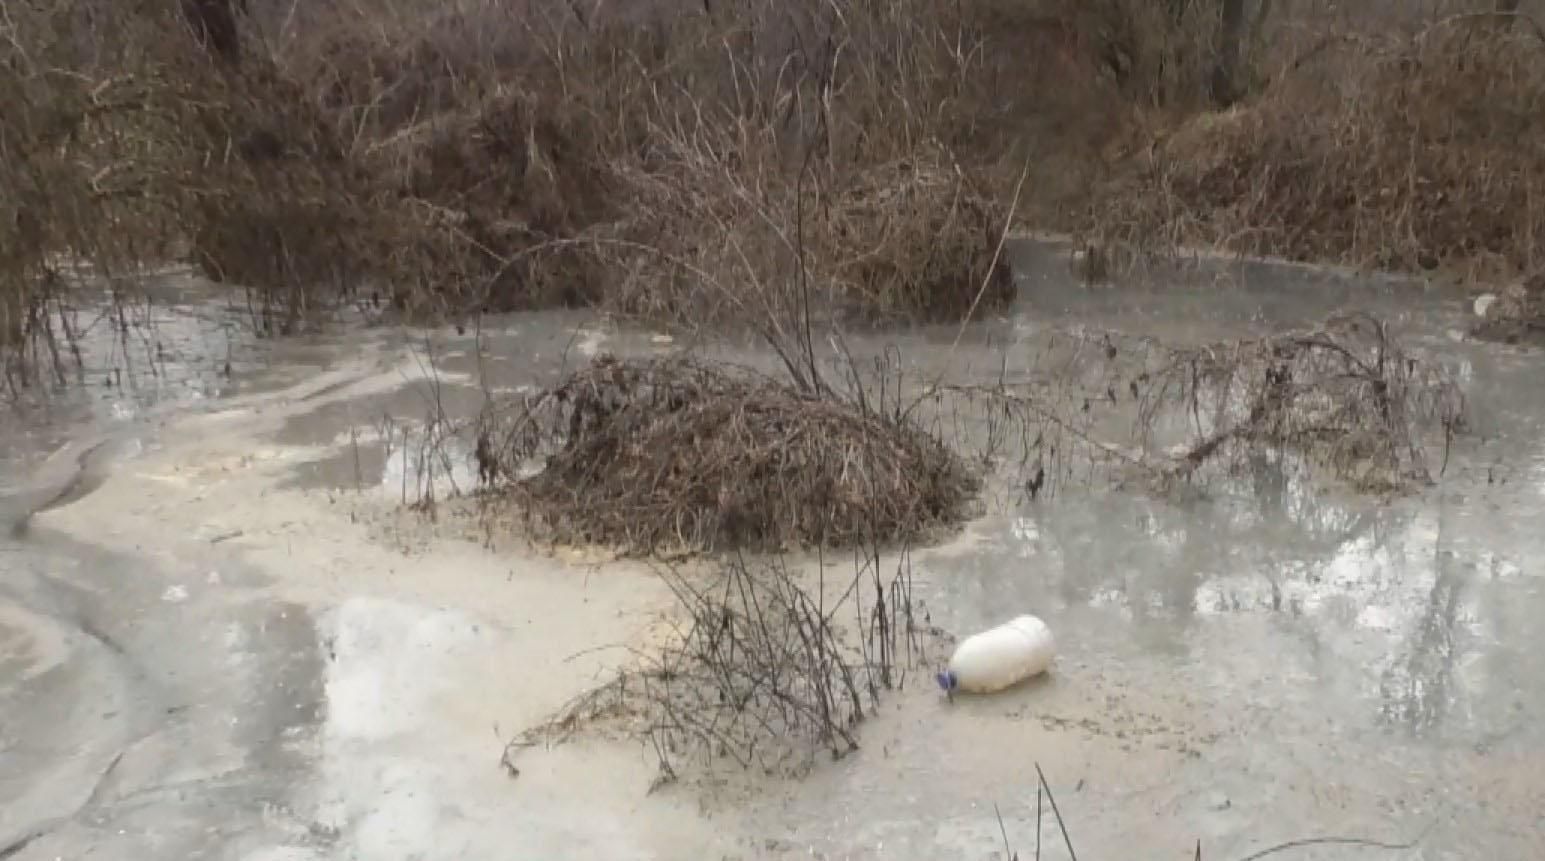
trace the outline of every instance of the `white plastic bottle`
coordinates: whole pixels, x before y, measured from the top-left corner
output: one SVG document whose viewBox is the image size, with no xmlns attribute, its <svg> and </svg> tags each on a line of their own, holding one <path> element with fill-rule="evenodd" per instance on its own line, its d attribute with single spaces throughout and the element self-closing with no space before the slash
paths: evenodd
<svg viewBox="0 0 1545 861">
<path fill-rule="evenodd" d="M 947 692 L 993 693 L 1044 672 L 1049 668 L 1055 654 L 1055 643 L 1051 631 L 1043 621 L 1032 615 L 1023 615 L 996 627 L 969 637 L 958 645 L 946 669 L 937 676 L 940 686 Z"/>
</svg>

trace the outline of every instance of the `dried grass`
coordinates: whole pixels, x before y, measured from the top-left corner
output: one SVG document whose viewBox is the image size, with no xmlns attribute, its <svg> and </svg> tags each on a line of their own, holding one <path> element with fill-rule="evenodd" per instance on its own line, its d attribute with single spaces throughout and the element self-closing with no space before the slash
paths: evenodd
<svg viewBox="0 0 1545 861">
<path fill-rule="evenodd" d="M 491 310 L 583 303 L 694 322 L 702 306 L 659 261 L 671 258 L 715 262 L 707 249 L 744 228 L 745 259 L 706 273 L 742 322 L 799 290 L 888 318 L 959 315 L 983 278 L 1003 216 L 983 172 L 1007 151 L 1007 138 L 974 128 L 970 116 L 994 97 L 979 77 L 981 56 L 962 45 L 982 38 L 983 11 L 934 0 L 890 4 L 737 2 L 685 9 L 668 3 L 592 11 L 550 0 L 462 0 L 449 4 L 373 2 L 318 7 L 258 1 L 205 55 L 170 0 L 91 7 L 95 29 L 84 28 L 58 0 L 29 0 L 6 7 L 7 103 L 6 147 L 26 153 L 0 169 L 17 211 L 7 245 L 31 256 L 9 268 L 4 341 L 13 346 L 41 333 L 33 297 L 51 281 L 38 262 L 54 254 L 114 259 L 122 271 L 184 245 L 205 274 L 247 290 L 260 330 L 290 333 L 341 301 L 384 298 L 409 315 L 433 319 Z M 790 245 L 801 246 L 800 277 L 788 278 Z M 47 133 L 49 116 L 73 117 L 65 134 Z M 127 221 L 134 248 L 114 238 Z M 645 248 L 656 262 L 651 274 L 638 261 Z M 221 0 L 186 7 L 220 13 Z"/>
<path fill-rule="evenodd" d="M 1090 206 L 1087 225 L 1103 242 L 1163 250 L 1181 245 L 1214 247 L 1238 253 L 1411 271 L 1440 268 L 1486 280 L 1533 273 L 1541 267 L 1545 236 L 1545 143 L 1545 39 L 1529 27 L 1500 31 L 1490 20 L 1451 18 L 1409 36 L 1328 35 L 1304 51 L 1260 95 L 1224 113 L 1199 115 L 1160 137 L 1151 154 L 1103 189 Z"/>
<path fill-rule="evenodd" d="M 142 157 L 148 141 L 160 139 L 186 126 L 191 114 L 173 83 L 188 74 L 175 57 L 160 57 L 134 36 L 175 24 L 152 3 L 142 0 L 102 8 L 28 0 L 6 4 L 0 19 L 0 151 L 0 348 L 6 386 L 13 394 L 51 369 L 54 383 L 67 383 L 66 369 L 80 364 L 72 349 L 77 333 L 72 316 L 84 287 L 73 264 L 86 261 L 100 277 L 97 289 L 116 296 L 145 263 L 167 254 L 168 239 L 176 235 L 176 204 L 184 200 L 177 175 Z M 121 41 L 104 39 L 106 32 L 125 36 Z M 121 74 L 123 67 L 135 68 L 137 75 Z"/>
<path fill-rule="evenodd" d="M 817 235 L 828 237 L 836 249 L 822 258 L 834 260 L 835 278 L 856 313 L 870 319 L 906 316 L 914 321 L 965 320 L 984 284 L 983 309 L 1001 308 L 1014 299 L 1016 288 L 1007 261 L 993 258 L 1006 217 L 989 194 L 957 164 L 947 161 L 937 149 L 923 149 L 907 159 L 880 165 L 858 174 L 836 194 L 836 203 L 826 209 L 816 227 Z"/>
<path fill-rule="evenodd" d="M 247 290 L 259 329 L 287 333 L 339 302 L 386 299 L 410 317 L 457 318 L 480 311 L 582 303 L 684 323 L 787 328 L 834 314 L 871 321 L 959 319 L 984 283 L 983 311 L 1013 296 L 1005 266 L 989 272 L 1014 176 L 1029 176 L 1021 212 L 1043 225 L 1088 227 L 1098 239 L 1160 248 L 1182 243 L 1408 268 L 1447 265 L 1482 277 L 1538 270 L 1542 50 L 1534 30 L 1456 20 L 1409 35 L 1317 37 L 1341 21 L 1329 12 L 1271 40 L 1298 51 L 1275 76 L 1256 20 L 1235 83 L 1245 102 L 1229 114 L 1207 114 L 1220 30 L 1217 2 L 1010 0 L 672 4 L 587 7 L 554 0 L 472 0 L 308 5 L 250 0 L 237 45 L 202 54 L 170 0 L 78 4 L 17 0 L 0 26 L 3 159 L 0 170 L 0 336 L 12 380 L 69 355 L 67 311 L 83 301 L 55 264 L 62 257 L 90 259 L 115 295 L 128 295 L 136 271 L 187 247 L 205 273 Z"/>
<path fill-rule="evenodd" d="M 819 161 L 792 179 L 777 164 L 777 144 L 770 133 L 747 130 L 736 143 L 718 140 L 712 128 L 660 133 L 650 168 L 618 171 L 640 215 L 619 230 L 617 240 L 598 243 L 599 253 L 618 271 L 627 273 L 609 303 L 620 310 L 695 326 L 730 323 L 766 331 L 773 321 L 785 329 L 803 323 L 807 302 L 822 321 L 835 316 L 859 322 L 962 320 L 984 282 L 989 286 L 980 307 L 1001 308 L 1015 293 L 1007 262 L 993 258 L 1008 215 L 966 170 L 937 145 L 922 146 L 903 158 L 834 170 Z"/>
<path fill-rule="evenodd" d="M 494 403 L 485 419 L 477 449 L 484 486 L 511 498 L 527 516 L 531 532 L 560 542 L 602 544 L 641 554 L 684 549 L 850 546 L 906 540 L 958 521 L 978 486 L 978 478 L 942 443 L 902 420 L 886 419 L 834 397 L 809 394 L 747 371 L 679 357 L 650 361 L 620 361 L 604 355 L 552 388 L 516 403 Z"/>
</svg>

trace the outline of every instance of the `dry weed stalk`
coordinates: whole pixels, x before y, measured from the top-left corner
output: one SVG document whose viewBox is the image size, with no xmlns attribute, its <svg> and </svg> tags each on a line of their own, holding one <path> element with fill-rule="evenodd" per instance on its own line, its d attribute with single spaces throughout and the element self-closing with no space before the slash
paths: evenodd
<svg viewBox="0 0 1545 861">
<path fill-rule="evenodd" d="M 907 385 L 898 356 L 888 354 L 877 361 L 871 380 L 854 380 L 853 387 L 870 399 L 870 407 L 920 426 L 987 475 L 984 492 L 1007 495 L 1008 505 L 1052 495 L 1065 486 L 1094 485 L 1131 466 L 1154 471 L 1141 452 L 1123 443 L 1132 433 L 1137 392 L 1134 383 L 1145 369 L 1170 356 L 1167 347 L 1155 339 L 1081 327 L 1051 329 L 1003 354 L 996 379 L 977 383 L 951 383 L 941 377 Z"/>
<path fill-rule="evenodd" d="M 655 667 L 639 675 L 645 699 L 656 707 L 649 733 L 665 767 L 690 746 L 710 755 L 727 756 L 743 768 L 755 763 L 768 770 L 789 767 L 789 757 L 805 757 L 810 742 L 826 748 L 835 759 L 857 748 L 856 727 L 864 713 L 857 657 L 843 645 L 819 599 L 798 586 L 790 572 L 775 563 L 754 571 L 738 559 L 726 566 L 712 584 L 699 590 L 680 576 L 667 576 L 688 618 L 672 634 L 678 645 L 662 648 Z"/>
<path fill-rule="evenodd" d="M 478 437 L 479 472 L 485 485 L 514 498 L 535 531 L 565 542 L 598 543 L 646 554 L 669 548 L 851 546 L 873 539 L 887 542 L 916 536 L 958 519 L 977 486 L 977 479 L 946 446 L 905 421 L 887 420 L 836 397 L 811 395 L 743 369 L 708 365 L 689 357 L 623 362 L 604 355 L 554 387 L 518 403 L 491 404 Z"/>
</svg>

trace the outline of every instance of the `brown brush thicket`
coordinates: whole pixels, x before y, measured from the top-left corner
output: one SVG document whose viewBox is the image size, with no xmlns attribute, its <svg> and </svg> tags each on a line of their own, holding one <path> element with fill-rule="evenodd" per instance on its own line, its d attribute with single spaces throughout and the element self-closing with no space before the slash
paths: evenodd
<svg viewBox="0 0 1545 861">
<path fill-rule="evenodd" d="M 61 383 L 79 359 L 70 353 L 79 334 L 77 311 L 134 300 L 139 275 L 188 254 L 210 275 L 246 286 L 256 325 L 268 331 L 294 331 L 312 304 L 327 304 L 363 284 L 397 275 L 392 264 L 411 252 L 421 220 L 387 205 L 373 176 L 350 159 L 320 110 L 269 63 L 233 61 L 227 30 L 217 25 L 195 32 L 195 18 L 220 4 L 138 0 L 128 3 L 23 0 L 7 4 L 0 26 L 0 148 L 0 345 L 12 389 L 35 382 L 45 372 Z"/>
<path fill-rule="evenodd" d="M 1545 183 L 1545 35 L 1527 18 L 1506 29 L 1487 16 L 1459 16 L 1407 31 L 1322 34 L 1270 69 L 1259 90 L 1225 112 L 1201 114 L 1173 125 L 1153 143 L 1146 157 L 1127 166 L 1099 190 L 1089 207 L 1088 226 L 1107 241 L 1162 248 L 1181 244 L 1404 271 L 1443 269 L 1487 281 L 1539 271 L 1545 230 L 1541 197 Z"/>
<path fill-rule="evenodd" d="M 992 252 L 1010 219 L 1015 177 L 1027 177 L 1013 219 L 1148 246 L 1179 242 L 1406 268 L 1448 266 L 1494 276 L 1538 269 L 1542 38 L 1530 17 L 1436 16 L 1489 3 L 1409 6 L 1122 0 L 893 0 L 571 3 L 560 0 L 364 0 L 344 5 L 260 0 L 15 0 L 1 22 L 0 333 L 12 379 L 68 360 L 71 322 L 60 313 L 85 301 L 61 262 L 87 260 L 117 293 L 130 289 L 135 269 L 185 252 L 207 274 L 247 290 L 260 328 L 293 332 L 313 310 L 356 298 L 435 318 L 491 309 L 582 303 L 686 323 L 733 322 L 766 328 L 769 318 L 948 319 L 1007 300 L 1013 286 Z"/>
<path fill-rule="evenodd" d="M 987 272 L 1008 215 L 998 168 L 1019 165 L 1026 105 L 1066 84 L 1025 74 L 1057 63 L 1023 63 L 1026 44 L 1065 60 L 1065 27 L 1006 0 L 682 3 L 669 1 L 592 7 L 551 0 L 299 4 L 260 0 L 139 0 L 129 3 L 17 0 L 4 21 L 6 113 L 4 177 L 8 255 L 30 259 L 8 262 L 6 344 L 42 333 L 37 300 L 51 281 L 37 259 L 106 257 L 126 233 L 145 238 L 114 259 L 158 263 L 182 249 L 209 276 L 249 290 L 257 320 L 266 331 L 292 331 L 315 309 L 361 295 L 434 316 L 572 302 L 693 320 L 720 310 L 758 320 L 794 291 L 825 308 L 881 319 L 957 317 L 979 300 L 988 308 L 1008 295 L 1006 271 Z"/>
<path fill-rule="evenodd" d="M 10 390 L 35 382 L 34 369 L 50 369 L 57 383 L 65 382 L 77 323 L 72 312 L 81 263 L 88 263 L 115 289 L 144 262 L 167 254 L 166 240 L 176 235 L 176 203 L 181 199 L 178 175 L 159 160 L 145 157 L 153 142 L 167 137 L 187 122 L 190 113 L 174 89 L 189 73 L 158 58 L 141 39 L 146 28 L 175 26 L 175 20 L 144 1 L 112 5 L 19 2 L 6 4 L 0 23 L 0 186 L 0 353 L 4 362 L 4 382 Z M 124 67 L 140 70 L 135 76 L 120 73 Z M 141 15 L 137 31 L 127 25 Z"/>
<path fill-rule="evenodd" d="M 534 535 L 566 543 L 599 544 L 642 555 L 681 550 L 845 546 L 905 541 L 960 520 L 978 487 L 978 477 L 942 442 L 901 417 L 885 417 L 840 398 L 821 396 L 751 372 L 679 357 L 650 361 L 623 361 L 603 356 L 550 389 L 517 402 L 491 404 L 480 432 L 476 455 L 483 483 L 516 503 Z"/>
<path fill-rule="evenodd" d="M 423 209 L 455 235 L 467 257 L 413 291 L 448 294 L 464 307 L 507 308 L 578 301 L 683 322 L 706 322 L 718 311 L 756 320 L 798 288 L 830 307 L 909 317 L 959 316 L 981 283 L 1006 218 L 998 189 L 983 176 L 994 155 L 968 138 L 976 105 L 990 97 L 975 75 L 979 60 L 952 40 L 977 40 L 980 15 L 932 0 L 891 3 L 656 2 L 591 8 L 546 0 L 466 0 L 448 4 L 362 3 L 347 9 L 274 10 L 264 30 L 283 71 L 310 87 L 310 100 L 331 116 L 352 161 L 366 166 L 402 207 Z M 873 262 L 891 253 L 905 255 L 887 272 Z M 920 254 L 916 236 L 933 237 L 933 257 Z M 988 303 L 1005 295 L 1001 274 Z"/>
<path fill-rule="evenodd" d="M 1227 15 L 1231 2 L 865 0 L 584 6 L 547 0 L 363 1 L 351 4 L 146 0 L 124 3 L 20 0 L 5 7 L 0 120 L 0 340 L 9 381 L 68 364 L 80 280 L 61 261 L 81 257 L 116 291 L 179 243 L 208 275 L 246 288 L 260 327 L 286 333 L 340 298 L 384 296 L 403 310 L 432 315 L 577 302 L 686 323 L 731 322 L 753 327 L 785 360 L 791 387 L 692 366 L 597 365 L 515 413 L 521 430 L 496 453 L 508 480 L 559 537 L 634 547 L 852 542 L 871 506 L 891 539 L 952 519 L 975 484 L 945 448 L 904 422 L 888 420 L 828 394 L 813 363 L 815 332 L 828 316 L 952 318 L 1011 297 L 1014 287 L 995 251 L 1010 216 L 1003 200 L 1014 176 L 1027 176 L 1027 218 L 1060 217 L 1070 196 L 1095 195 L 1083 212 L 1109 237 L 1150 242 L 1155 238 L 1397 266 L 1494 261 L 1507 272 L 1536 265 L 1542 39 L 1532 26 L 1468 18 L 1376 36 L 1286 36 L 1258 3 L 1253 18 Z M 508 470 L 546 448 L 547 470 L 526 479 Z M 1291 49 L 1289 63 L 1267 76 L 1272 39 Z M 1047 424 L 1044 403 L 1025 402 L 1024 427 Z M 611 404 L 603 422 L 566 424 L 598 403 Z M 1025 454 L 1035 487 L 1053 455 Z M 1076 400 L 1062 424 L 1080 426 Z"/>
</svg>

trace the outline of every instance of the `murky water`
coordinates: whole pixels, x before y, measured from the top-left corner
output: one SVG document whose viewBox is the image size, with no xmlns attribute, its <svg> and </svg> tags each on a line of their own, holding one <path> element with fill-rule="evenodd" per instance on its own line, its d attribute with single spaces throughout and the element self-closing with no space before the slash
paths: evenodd
<svg viewBox="0 0 1545 861">
<path fill-rule="evenodd" d="M 1079 324 L 1184 342 L 1281 330 L 1347 307 L 1380 312 L 1412 344 L 1458 370 L 1474 406 L 1475 435 L 1457 446 L 1437 487 L 1389 501 L 1355 497 L 1262 465 L 1253 479 L 1186 501 L 1073 484 L 1037 501 L 1004 497 L 953 542 L 913 555 L 915 587 L 935 622 L 962 634 L 1029 610 L 1050 622 L 1062 650 L 1052 676 L 997 697 L 948 703 L 924 683 L 891 696 L 864 729 L 862 752 L 796 781 L 694 780 L 646 796 L 654 765 L 645 750 L 604 740 L 532 753 L 514 780 L 497 768 L 499 740 L 537 721 L 606 672 L 671 599 L 643 567 L 550 558 L 451 538 L 391 509 L 420 492 L 422 422 L 475 411 L 486 393 L 540 386 L 602 349 L 629 356 L 667 352 L 683 345 L 569 312 L 495 320 L 481 334 L 365 332 L 278 343 L 244 339 L 231 310 L 189 294 L 158 304 L 128 361 L 119 346 L 88 353 L 88 386 L 10 423 L 0 445 L 0 520 L 27 525 L 0 541 L 0 853 L 9 857 L 422 858 L 677 857 L 1004 858 L 1004 833 L 1021 857 L 1034 857 L 1036 766 L 1043 768 L 1080 857 L 1188 857 L 1237 858 L 1284 841 L 1333 835 L 1415 845 L 1384 858 L 1545 858 L 1545 733 L 1532 718 L 1545 708 L 1545 530 L 1545 402 L 1537 354 L 1463 340 L 1464 299 L 1408 282 L 1357 280 L 1249 263 L 1157 275 L 1140 286 L 1079 288 L 1052 254 L 1028 245 L 1016 251 L 1023 297 L 1012 313 L 968 327 L 853 336 L 859 356 L 895 355 L 912 375 L 989 380 L 1030 370 L 1048 329 Z M 436 468 L 441 492 L 471 483 L 463 462 Z M 1310 845 L 1291 857 L 1342 858 L 1377 850 Z M 1066 857 L 1049 813 L 1040 833 L 1044 858 Z M 745 345 L 717 351 L 771 369 L 771 357 Z"/>
</svg>

